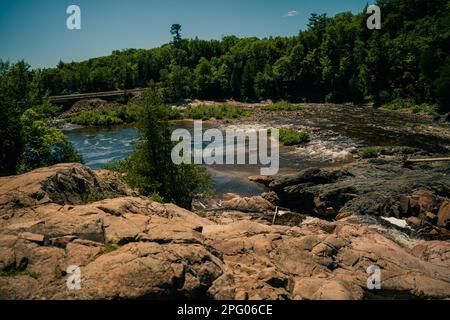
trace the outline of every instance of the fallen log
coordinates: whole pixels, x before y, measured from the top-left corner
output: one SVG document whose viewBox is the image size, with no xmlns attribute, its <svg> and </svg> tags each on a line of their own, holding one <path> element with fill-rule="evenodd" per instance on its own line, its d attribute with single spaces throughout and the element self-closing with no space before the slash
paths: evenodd
<svg viewBox="0 0 450 320">
<path fill-rule="evenodd" d="M 278 206 L 277 206 L 274 213 L 272 223 L 272 225 L 275 224 L 275 221 L 278 214 Z"/>
<path fill-rule="evenodd" d="M 443 157 L 439 158 L 432 158 L 414 159 L 409 159 L 405 160 L 405 165 L 409 164 L 422 163 L 439 162 L 446 161 L 450 161 L 450 157 Z"/>
</svg>

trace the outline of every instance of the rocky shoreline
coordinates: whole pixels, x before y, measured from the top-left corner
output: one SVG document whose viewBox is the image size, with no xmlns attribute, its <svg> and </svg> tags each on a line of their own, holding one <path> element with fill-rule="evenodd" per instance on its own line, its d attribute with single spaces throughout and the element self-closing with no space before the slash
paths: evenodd
<svg viewBox="0 0 450 320">
<path fill-rule="evenodd" d="M 378 220 L 368 211 L 366 216 L 345 214 L 350 208 L 365 208 L 353 197 L 334 208 L 333 215 L 341 211 L 340 217 L 332 219 L 328 216 L 294 220 L 281 218 L 273 225 L 270 218 L 274 204 L 261 197 L 268 207 L 259 207 L 260 213 L 251 214 L 225 208 L 218 214 L 205 218 L 171 204 L 159 204 L 140 196 L 125 185 L 117 175 L 107 171 L 94 171 L 80 164 L 63 164 L 44 168 L 19 176 L 0 178 L 0 299 L 166 299 L 179 298 L 202 299 L 364 299 L 389 298 L 449 299 L 450 295 L 450 242 L 446 240 L 429 241 L 411 236 Z M 369 195 L 368 189 L 358 188 L 354 167 L 345 174 L 343 170 L 327 173 L 311 170 L 308 176 L 305 171 L 293 178 L 276 178 L 268 184 L 281 201 L 285 201 L 282 194 L 296 195 L 316 193 L 327 208 L 333 190 L 346 183 L 356 189 L 348 192 L 374 200 L 377 194 Z M 382 270 L 382 290 L 370 291 L 366 288 L 367 268 L 377 264 Z M 68 277 L 65 270 L 72 265 L 79 266 L 81 277 L 80 290 L 69 290 L 66 284 Z M 428 189 L 436 192 L 431 212 L 441 203 L 448 189 Z M 448 186 L 437 178 L 448 173 L 437 167 L 431 179 L 439 186 Z M 408 208 L 415 208 L 412 201 L 419 195 L 419 206 L 424 205 L 428 196 L 411 194 Z M 315 186 L 305 180 L 306 175 L 312 179 L 326 179 Z M 439 223 L 431 226 L 438 229 Z"/>
<path fill-rule="evenodd" d="M 292 211 L 311 215 L 330 220 L 334 220 L 354 214 L 361 215 L 369 215 L 388 218 L 404 219 L 408 226 L 419 234 L 429 239 L 450 239 L 450 167 L 446 164 L 423 165 L 412 167 L 404 166 L 402 161 L 396 158 L 363 160 L 339 169 L 308 168 L 294 175 L 269 178 L 256 176 L 249 179 L 267 186 L 271 190 L 261 196 L 273 205 L 285 208 Z"/>
</svg>

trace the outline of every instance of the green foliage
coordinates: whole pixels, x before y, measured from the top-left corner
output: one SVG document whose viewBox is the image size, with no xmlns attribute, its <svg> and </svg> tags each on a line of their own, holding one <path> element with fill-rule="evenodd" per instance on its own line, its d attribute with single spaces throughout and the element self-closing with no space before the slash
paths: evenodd
<svg viewBox="0 0 450 320">
<path fill-rule="evenodd" d="M 184 118 L 189 119 L 200 119 L 207 120 L 213 118 L 221 120 L 222 119 L 235 119 L 247 116 L 250 114 L 242 108 L 231 106 L 226 105 L 214 106 L 202 105 L 194 107 L 189 107 L 184 113 Z"/>
<path fill-rule="evenodd" d="M 164 203 L 164 198 L 160 196 L 160 194 L 156 192 L 155 192 L 150 195 L 149 194 L 149 198 L 152 202 L 153 201 L 160 203 Z"/>
<path fill-rule="evenodd" d="M 119 246 L 115 244 L 111 244 L 109 243 L 107 244 L 106 244 L 101 248 L 99 253 L 101 254 L 101 255 L 110 253 L 115 251 L 120 248 L 119 247 Z"/>
<path fill-rule="evenodd" d="M 383 150 L 381 148 L 375 147 L 369 147 L 361 149 L 361 157 L 365 159 L 376 158 L 381 154 Z"/>
<path fill-rule="evenodd" d="M 11 277 L 26 276 L 33 277 L 31 278 L 38 279 L 40 275 L 40 274 L 36 272 L 24 270 L 22 271 L 16 269 L 16 268 L 13 268 L 9 269 L 0 273 L 1 276 Z"/>
<path fill-rule="evenodd" d="M 141 111 L 141 105 L 137 102 L 132 102 L 125 106 L 119 105 L 107 108 L 85 111 L 78 113 L 67 118 L 66 120 L 71 123 L 84 126 L 93 127 L 97 126 L 102 127 L 114 126 L 118 125 L 134 123 L 138 121 Z M 169 108 L 168 112 L 170 120 L 181 119 L 181 113 L 175 109 Z"/>
<path fill-rule="evenodd" d="M 54 269 L 54 278 L 57 279 L 61 279 L 63 277 L 64 273 L 60 266 L 61 265 L 56 265 Z"/>
<path fill-rule="evenodd" d="M 416 104 L 414 101 L 406 99 L 398 99 L 382 106 L 383 109 L 400 111 L 401 112 L 408 112 L 418 114 L 430 115 L 435 116 L 438 114 L 437 111 L 438 107 L 436 105 L 432 105 L 427 103 L 420 104 Z"/>
<path fill-rule="evenodd" d="M 17 170 L 19 174 L 41 167 L 50 166 L 58 163 L 71 162 L 81 162 L 81 157 L 72 146 L 64 133 L 57 129 L 53 128 L 48 125 L 48 120 L 32 108 L 30 108 L 23 113 L 21 117 L 22 129 L 22 137 L 25 142 L 24 151 L 19 162 Z"/>
<path fill-rule="evenodd" d="M 210 177 L 204 168 L 196 165 L 175 165 L 170 157 L 174 144 L 171 140 L 171 134 L 169 121 L 169 108 L 163 104 L 163 97 L 161 91 L 155 86 L 150 86 L 142 102 L 142 111 L 138 124 L 140 139 L 136 146 L 135 152 L 125 160 L 114 163 L 107 167 L 126 174 L 124 178 L 131 186 L 136 188 L 146 195 L 152 197 L 158 194 L 159 198 L 186 208 L 191 208 L 192 199 L 200 193 L 207 191 L 210 186 Z"/>
<path fill-rule="evenodd" d="M 355 15 L 346 11 L 330 18 L 325 15 L 311 14 L 307 29 L 292 37 L 279 37 L 266 39 L 227 37 L 220 40 L 181 39 L 181 25 L 175 24 L 171 26 L 172 44 L 148 50 L 129 49 L 121 51 L 115 51 L 109 56 L 92 59 L 78 63 L 60 63 L 57 68 L 35 70 L 31 81 L 19 81 L 18 91 L 23 90 L 24 83 L 43 96 L 47 92 L 52 95 L 79 92 L 87 92 L 144 87 L 151 81 L 155 82 L 170 102 L 186 98 L 213 99 L 233 98 L 248 101 L 263 99 L 282 99 L 298 102 L 304 101 L 351 102 L 358 104 L 370 101 L 379 106 L 398 99 L 412 99 L 417 106 L 425 103 L 430 105 L 439 104 L 442 112 L 448 109 L 448 103 L 449 63 L 445 62 L 449 54 L 450 7 L 445 0 L 424 1 L 394 0 L 379 1 L 383 15 L 383 29 L 374 31 L 367 30 L 366 23 L 367 14 L 363 11 Z M 21 65 L 16 68 L 16 74 L 21 74 L 27 65 Z"/>
<path fill-rule="evenodd" d="M 441 112 L 444 113 L 450 112 L 450 56 L 446 60 L 446 61 L 442 71 L 437 81 L 436 88 L 437 86 L 437 98 Z"/>
<path fill-rule="evenodd" d="M 182 28 L 180 24 L 173 24 L 171 27 L 170 33 L 173 35 L 173 40 L 174 44 L 178 45 L 181 41 L 182 40 L 181 35 L 181 30 Z"/>
<path fill-rule="evenodd" d="M 282 101 L 280 102 L 264 106 L 262 109 L 268 111 L 300 111 L 303 109 L 302 107 L 298 105 L 292 104 L 286 101 Z"/>
<path fill-rule="evenodd" d="M 50 118 L 57 114 L 58 108 L 50 104 L 40 92 L 36 85 L 36 76 L 22 60 L 16 64 L 11 65 L 3 63 L 0 64 L 0 112 L 2 116 L 0 120 L 0 176 L 25 172 L 43 166 L 47 166 L 62 162 L 78 162 L 82 160 L 62 132 L 52 127 Z"/>
<path fill-rule="evenodd" d="M 300 144 L 310 141 L 310 137 L 308 133 L 303 131 L 299 131 L 292 129 L 284 129 L 284 128 L 279 130 L 279 135 L 281 143 L 287 146 L 299 145 Z"/>
<path fill-rule="evenodd" d="M 81 112 L 75 115 L 69 117 L 67 120 L 72 123 L 85 126 L 110 126 L 136 122 L 138 119 L 139 111 L 139 107 L 135 104 L 132 103 L 125 106 L 114 106 L 109 108 L 99 109 Z"/>
</svg>

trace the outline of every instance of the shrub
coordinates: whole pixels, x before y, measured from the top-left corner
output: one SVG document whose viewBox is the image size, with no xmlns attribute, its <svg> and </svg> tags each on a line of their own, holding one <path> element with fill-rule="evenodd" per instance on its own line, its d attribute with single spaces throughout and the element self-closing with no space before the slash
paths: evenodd
<svg viewBox="0 0 450 320">
<path fill-rule="evenodd" d="M 201 105 L 194 107 L 188 107 L 184 114 L 184 118 L 189 119 L 200 119 L 207 120 L 213 118 L 220 120 L 225 119 L 237 119 L 248 115 L 250 113 L 241 108 L 232 106 L 225 105 L 215 106 Z"/>
<path fill-rule="evenodd" d="M 77 152 L 69 141 L 64 133 L 57 129 L 50 127 L 46 120 L 32 108 L 25 111 L 21 117 L 22 128 L 22 135 L 24 142 L 24 151 L 19 162 L 17 172 L 22 173 L 41 167 L 50 166 L 58 163 L 77 162 L 82 162 L 81 156 Z"/>
<path fill-rule="evenodd" d="M 266 111 L 301 111 L 303 108 L 301 106 L 292 104 L 288 102 L 284 101 L 279 102 L 274 104 L 264 106 L 262 109 Z"/>
<path fill-rule="evenodd" d="M 292 129 L 280 129 L 279 133 L 280 133 L 280 142 L 287 146 L 291 146 L 296 145 L 310 141 L 310 137 L 308 133 L 303 131 L 299 131 Z"/>
<path fill-rule="evenodd" d="M 68 121 L 74 124 L 93 127 L 108 126 L 113 126 L 138 122 L 141 109 L 139 102 L 134 102 L 124 106 L 115 106 L 110 108 L 84 111 L 72 116 L 68 117 Z M 181 118 L 181 114 L 178 110 L 167 107 L 168 109 L 168 118 L 172 120 Z"/>
<path fill-rule="evenodd" d="M 114 244 L 105 244 L 100 250 L 100 254 L 107 254 L 116 251 L 119 247 L 118 245 Z"/>
<path fill-rule="evenodd" d="M 63 271 L 60 266 L 61 265 L 56 265 L 54 269 L 54 277 L 55 279 L 59 279 L 63 277 L 64 273 L 63 275 Z"/>
<path fill-rule="evenodd" d="M 436 116 L 438 107 L 435 105 L 423 103 L 424 104 L 417 104 L 413 101 L 408 99 L 398 99 L 382 106 L 383 109 L 390 110 L 394 110 L 402 112 L 408 112 L 418 114 L 422 114 Z"/>
<path fill-rule="evenodd" d="M 362 158 L 367 159 L 372 158 L 376 158 L 382 153 L 382 149 L 381 148 L 373 147 L 369 147 L 361 149 L 361 154 Z"/>
</svg>

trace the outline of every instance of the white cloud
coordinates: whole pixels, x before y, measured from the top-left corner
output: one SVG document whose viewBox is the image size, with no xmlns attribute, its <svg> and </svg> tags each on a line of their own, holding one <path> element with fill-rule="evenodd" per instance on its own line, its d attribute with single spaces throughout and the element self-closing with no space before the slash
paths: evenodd
<svg viewBox="0 0 450 320">
<path fill-rule="evenodd" d="M 292 10 L 294 11 L 289 11 L 288 13 L 283 16 L 285 17 L 293 17 L 298 15 L 299 14 L 298 11 Z"/>
</svg>

